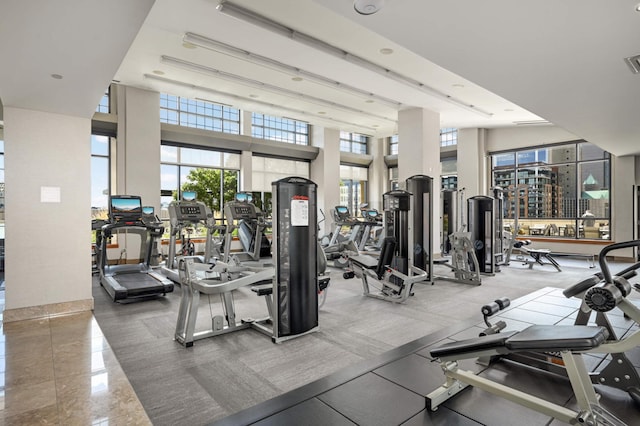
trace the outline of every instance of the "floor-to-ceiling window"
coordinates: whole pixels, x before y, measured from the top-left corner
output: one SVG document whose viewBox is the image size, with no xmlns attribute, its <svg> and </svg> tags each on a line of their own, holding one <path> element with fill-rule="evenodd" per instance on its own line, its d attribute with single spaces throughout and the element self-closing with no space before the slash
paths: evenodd
<svg viewBox="0 0 640 426">
<path fill-rule="evenodd" d="M 110 151 L 113 138 L 108 136 L 96 135 L 91 135 L 91 215 L 92 219 L 107 219 L 108 209 L 108 200 L 110 193 L 111 183 L 110 164 Z"/>
<path fill-rule="evenodd" d="M 352 216 L 359 216 L 360 204 L 368 202 L 367 184 L 368 178 L 368 168 L 348 165 L 340 165 L 340 205 L 348 207 Z"/>
<path fill-rule="evenodd" d="M 169 218 L 165 209 L 172 200 L 178 199 L 183 191 L 195 191 L 198 199 L 209 206 L 217 219 L 222 219 L 224 203 L 233 200 L 238 189 L 238 180 L 240 165 L 240 155 L 236 153 L 231 153 L 207 149 L 167 145 L 163 144 L 161 148 L 161 202 L 163 219 Z"/>
<path fill-rule="evenodd" d="M 272 183 L 284 178 L 293 176 L 309 178 L 310 171 L 309 170 L 310 164 L 305 161 L 267 157 L 254 155 L 252 158 L 252 192 L 254 204 L 259 208 L 264 211 L 267 216 L 271 216 L 272 210 L 272 206 L 271 202 L 272 196 Z"/>
<path fill-rule="evenodd" d="M 579 238 L 590 239 L 610 239 L 610 219 L 611 169 L 609 153 L 594 145 L 583 141 L 548 146 L 528 148 L 515 151 L 492 153 L 492 169 L 494 185 L 503 188 L 505 228 L 520 235 Z"/>
</svg>

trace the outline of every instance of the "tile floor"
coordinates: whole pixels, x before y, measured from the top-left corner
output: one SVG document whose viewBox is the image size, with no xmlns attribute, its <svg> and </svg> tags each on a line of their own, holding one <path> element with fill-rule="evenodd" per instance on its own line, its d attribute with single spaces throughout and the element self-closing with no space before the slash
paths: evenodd
<svg viewBox="0 0 640 426">
<path fill-rule="evenodd" d="M 152 424 L 91 312 L 45 319 L 14 322 L 1 325 L 0 348 L 0 425 L 147 425 Z M 4 294 L 2 290 L 0 303 L 4 308 Z"/>
</svg>

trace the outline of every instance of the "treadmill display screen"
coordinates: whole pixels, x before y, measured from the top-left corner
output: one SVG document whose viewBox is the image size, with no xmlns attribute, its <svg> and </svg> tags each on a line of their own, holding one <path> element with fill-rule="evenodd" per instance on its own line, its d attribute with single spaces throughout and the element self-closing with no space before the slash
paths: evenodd
<svg viewBox="0 0 640 426">
<path fill-rule="evenodd" d="M 184 191 L 182 194 L 182 199 L 185 201 L 194 201 L 196 198 L 196 192 L 194 191 Z"/>
<path fill-rule="evenodd" d="M 142 215 L 142 207 L 141 198 L 136 196 L 110 196 L 110 204 L 109 215 L 112 221 L 133 220 L 139 220 Z"/>
</svg>

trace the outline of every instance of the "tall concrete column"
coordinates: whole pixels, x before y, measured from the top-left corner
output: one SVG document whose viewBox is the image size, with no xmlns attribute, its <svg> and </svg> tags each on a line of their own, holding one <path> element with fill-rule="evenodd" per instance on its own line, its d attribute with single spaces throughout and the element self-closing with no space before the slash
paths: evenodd
<svg viewBox="0 0 640 426">
<path fill-rule="evenodd" d="M 93 309 L 91 274 L 90 234 L 91 180 L 90 160 L 91 119 L 9 107 L 4 105 L 5 174 L 6 193 L 5 204 L 5 263 L 6 301 L 4 315 L 4 322 L 89 310 Z"/>
<path fill-rule="evenodd" d="M 374 158 L 369 168 L 368 179 L 368 198 L 370 208 L 374 208 L 381 212 L 383 209 L 382 193 L 386 192 L 388 177 L 388 170 L 384 160 L 386 138 L 379 138 L 370 140 L 369 153 Z"/>
<path fill-rule="evenodd" d="M 135 195 L 141 196 L 144 205 L 154 206 L 158 213 L 160 209 L 160 174 L 161 140 L 159 98 L 159 93 L 126 86 L 118 86 L 117 100 L 118 104 L 118 126 L 116 156 L 116 192 L 120 194 Z"/>
<path fill-rule="evenodd" d="M 252 151 L 242 151 L 240 159 L 240 191 L 253 191 L 252 172 L 253 161 L 252 158 Z"/>
<path fill-rule="evenodd" d="M 401 188 L 405 188 L 406 179 L 415 175 L 425 175 L 433 178 L 433 206 L 433 219 L 431 225 L 431 234 L 433 251 L 436 252 L 440 246 L 440 177 L 440 117 L 438 113 L 425 109 L 413 108 L 398 112 L 398 136 L 399 140 L 398 151 L 398 182 Z"/>
<path fill-rule="evenodd" d="M 467 129 L 458 129 L 457 165 L 458 189 L 465 188 L 465 198 L 478 195 L 487 195 L 488 185 L 488 176 L 486 152 L 486 129 L 471 128 Z"/>
<path fill-rule="evenodd" d="M 320 149 L 318 156 L 311 162 L 310 171 L 310 179 L 318 184 L 318 208 L 322 210 L 325 214 L 326 220 L 321 224 L 320 235 L 327 234 L 333 230 L 333 222 L 331 211 L 340 201 L 340 131 L 336 129 L 329 129 L 317 126 L 312 126 L 312 144 Z"/>
</svg>

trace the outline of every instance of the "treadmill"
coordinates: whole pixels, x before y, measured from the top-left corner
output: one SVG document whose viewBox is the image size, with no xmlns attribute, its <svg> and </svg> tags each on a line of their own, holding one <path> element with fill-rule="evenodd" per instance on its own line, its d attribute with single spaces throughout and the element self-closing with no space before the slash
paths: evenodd
<svg viewBox="0 0 640 426">
<path fill-rule="evenodd" d="M 102 227 L 101 232 L 99 256 L 100 268 L 100 282 L 102 286 L 109 294 L 115 302 L 129 299 L 161 295 L 172 292 L 174 287 L 173 283 L 165 277 L 153 271 L 150 265 L 151 257 L 155 240 L 163 235 L 164 229 L 160 221 L 156 220 L 155 216 L 147 210 L 144 214 L 140 196 L 120 195 L 109 196 L 109 222 Z M 113 235 L 117 234 L 125 238 L 127 233 L 140 234 L 142 246 L 146 248 L 143 252 L 142 262 L 137 264 L 123 264 L 109 265 L 107 261 L 107 246 Z"/>
</svg>

